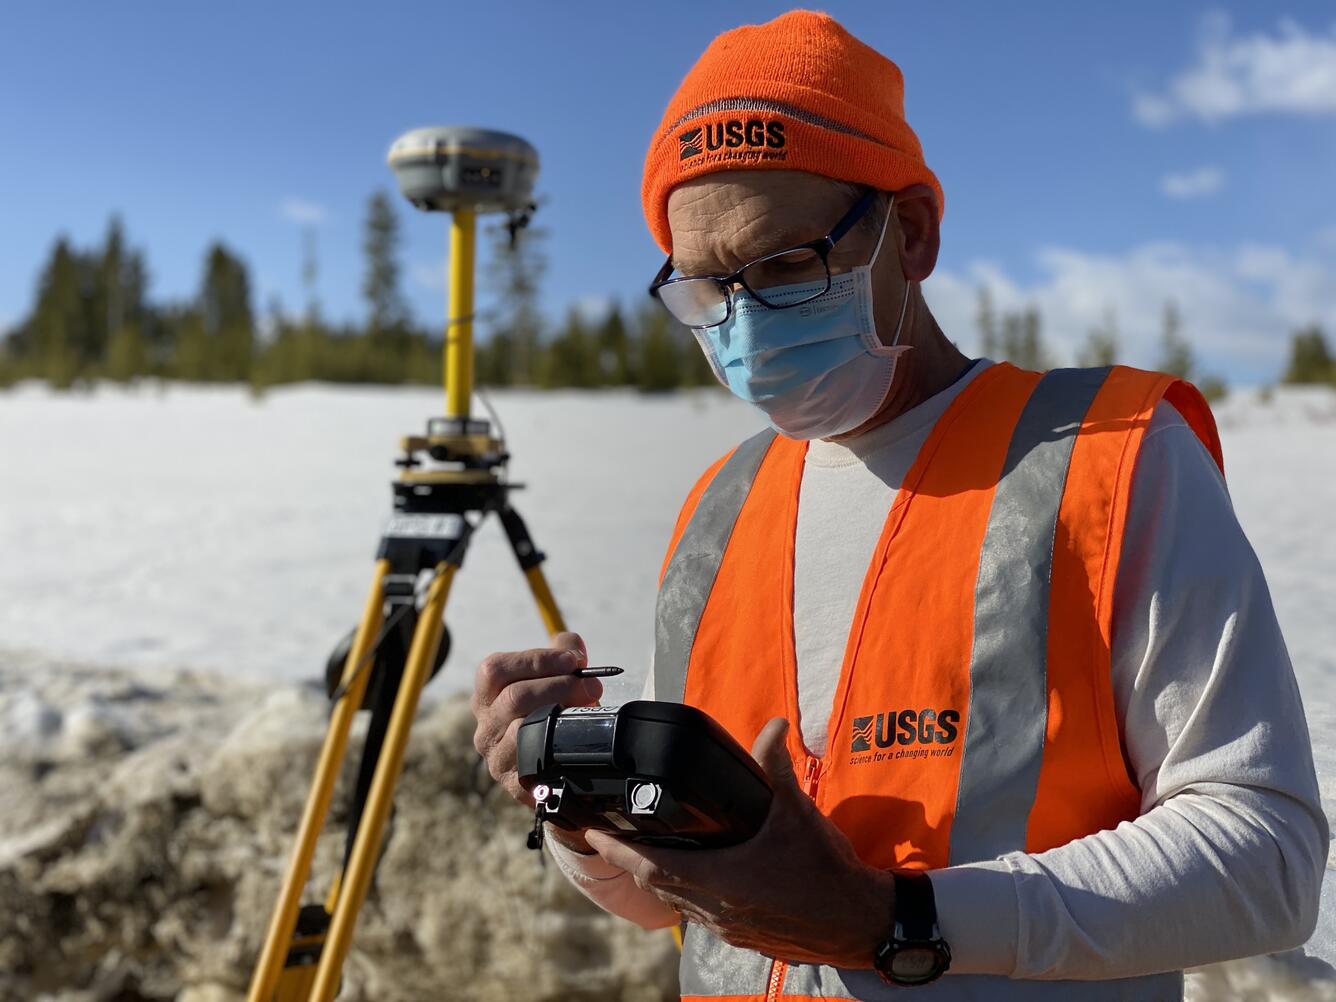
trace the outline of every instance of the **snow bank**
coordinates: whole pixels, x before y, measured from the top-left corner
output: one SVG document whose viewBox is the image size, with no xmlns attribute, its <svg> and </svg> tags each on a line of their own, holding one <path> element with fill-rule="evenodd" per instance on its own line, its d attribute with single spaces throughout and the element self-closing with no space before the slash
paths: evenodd
<svg viewBox="0 0 1336 1002">
<path fill-rule="evenodd" d="M 327 704 L 322 691 L 289 685 L 273 688 L 196 673 L 163 674 L 150 684 L 134 673 L 32 661 L 0 666 L 0 717 L 38 720 L 40 736 L 20 750 L 11 745 L 0 763 L 6 810 L 0 818 L 0 999 L 62 1002 L 241 1002 L 262 940 L 324 728 Z M 414 1002 L 445 997 L 489 1002 L 619 999 L 653 1002 L 675 997 L 676 951 L 668 932 L 648 933 L 597 910 L 523 843 L 532 818 L 477 768 L 468 702 L 459 695 L 426 710 L 413 732 L 397 805 L 373 889 L 361 914 L 340 1002 Z M 352 762 L 348 764 L 317 859 L 313 896 L 324 894 L 342 851 Z M 92 707 L 99 726 L 73 725 L 63 706 Z"/>
</svg>

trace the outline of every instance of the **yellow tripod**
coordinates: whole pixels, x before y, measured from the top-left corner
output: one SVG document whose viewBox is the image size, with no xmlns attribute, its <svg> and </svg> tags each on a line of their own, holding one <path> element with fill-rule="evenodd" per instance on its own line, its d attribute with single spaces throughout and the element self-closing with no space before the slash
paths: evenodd
<svg viewBox="0 0 1336 1002">
<path fill-rule="evenodd" d="M 381 540 L 369 593 L 333 694 L 333 709 L 290 859 L 250 988 L 247 1002 L 330 1002 L 339 990 L 341 970 L 378 861 L 409 734 L 422 689 L 443 659 L 444 610 L 452 582 L 461 565 L 472 533 L 490 512 L 499 516 L 550 635 L 566 628 L 541 569 L 543 559 L 507 496 L 517 485 L 504 481 L 505 444 L 492 436 L 489 422 L 469 417 L 473 383 L 473 280 L 477 205 L 488 209 L 514 204 L 518 194 L 503 202 L 487 193 L 500 187 L 499 176 L 524 195 L 536 169 L 536 158 L 521 140 L 479 130 L 439 129 L 410 132 L 394 145 L 390 158 L 406 195 L 421 207 L 451 210 L 449 310 L 444 349 L 446 417 L 429 419 L 426 436 L 403 437 L 400 478 L 394 483 L 395 511 Z M 366 701 L 372 713 L 349 828 L 344 863 L 322 904 L 300 904 L 347 749 L 353 718 Z M 423 194 L 422 170 L 435 190 Z M 482 149 L 478 139 L 505 139 Z M 427 468 L 423 455 L 439 464 Z"/>
</svg>

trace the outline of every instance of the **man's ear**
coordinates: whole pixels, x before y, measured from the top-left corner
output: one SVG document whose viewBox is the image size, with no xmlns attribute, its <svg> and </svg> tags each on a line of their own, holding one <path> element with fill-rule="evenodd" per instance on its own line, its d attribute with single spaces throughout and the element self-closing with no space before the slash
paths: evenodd
<svg viewBox="0 0 1336 1002">
<path fill-rule="evenodd" d="M 893 208 L 896 218 L 900 260 L 906 280 L 922 281 L 930 275 L 935 267 L 940 248 L 940 238 L 938 208 L 935 192 L 927 184 L 915 184 L 895 192 Z"/>
</svg>

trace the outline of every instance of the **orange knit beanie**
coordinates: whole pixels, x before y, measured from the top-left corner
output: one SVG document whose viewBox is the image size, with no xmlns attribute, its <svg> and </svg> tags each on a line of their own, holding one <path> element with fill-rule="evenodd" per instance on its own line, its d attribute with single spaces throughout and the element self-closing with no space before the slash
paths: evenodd
<svg viewBox="0 0 1336 1002">
<path fill-rule="evenodd" d="M 776 168 L 803 171 L 892 191 L 922 182 L 936 191 L 939 217 L 945 204 L 940 183 L 924 161 L 920 143 L 904 119 L 903 78 L 897 65 L 848 33 L 839 23 L 824 13 L 795 9 L 764 24 L 742 26 L 717 36 L 690 70 L 669 103 L 648 151 L 642 187 L 643 210 L 654 238 L 666 253 L 672 252 L 666 202 L 673 187 L 691 178 L 722 170 Z"/>
</svg>

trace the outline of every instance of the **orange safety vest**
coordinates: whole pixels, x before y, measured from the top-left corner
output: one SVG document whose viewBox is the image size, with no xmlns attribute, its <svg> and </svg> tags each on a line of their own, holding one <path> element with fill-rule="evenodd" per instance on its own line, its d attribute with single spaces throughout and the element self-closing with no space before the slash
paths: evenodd
<svg viewBox="0 0 1336 1002">
<path fill-rule="evenodd" d="M 937 421 L 894 499 L 863 583 L 846 646 L 822 758 L 808 752 L 795 725 L 787 735 L 795 772 L 818 807 L 850 840 L 862 860 L 878 868 L 932 869 L 1056 847 L 1139 815 L 1140 792 L 1123 757 L 1109 674 L 1112 606 L 1132 474 L 1145 430 L 1160 399 L 1171 401 L 1223 469 L 1219 441 L 1209 407 L 1192 385 L 1167 375 L 1120 367 L 1029 372 L 1001 362 L 978 374 Z M 774 715 L 798 721 L 792 603 L 795 526 L 806 444 L 765 432 L 745 442 L 706 472 L 686 500 L 665 562 L 656 612 L 655 690 L 657 698 L 683 701 L 709 712 L 746 748 Z M 685 937 L 681 971 L 682 998 L 714 1000 L 901 998 L 872 971 L 784 963 L 734 947 L 692 924 Z M 1085 1000 L 1182 998 L 1182 973 L 1099 982 L 1030 981 L 1026 997 Z M 913 997 L 994 998 L 1004 978 L 950 974 Z"/>
</svg>

